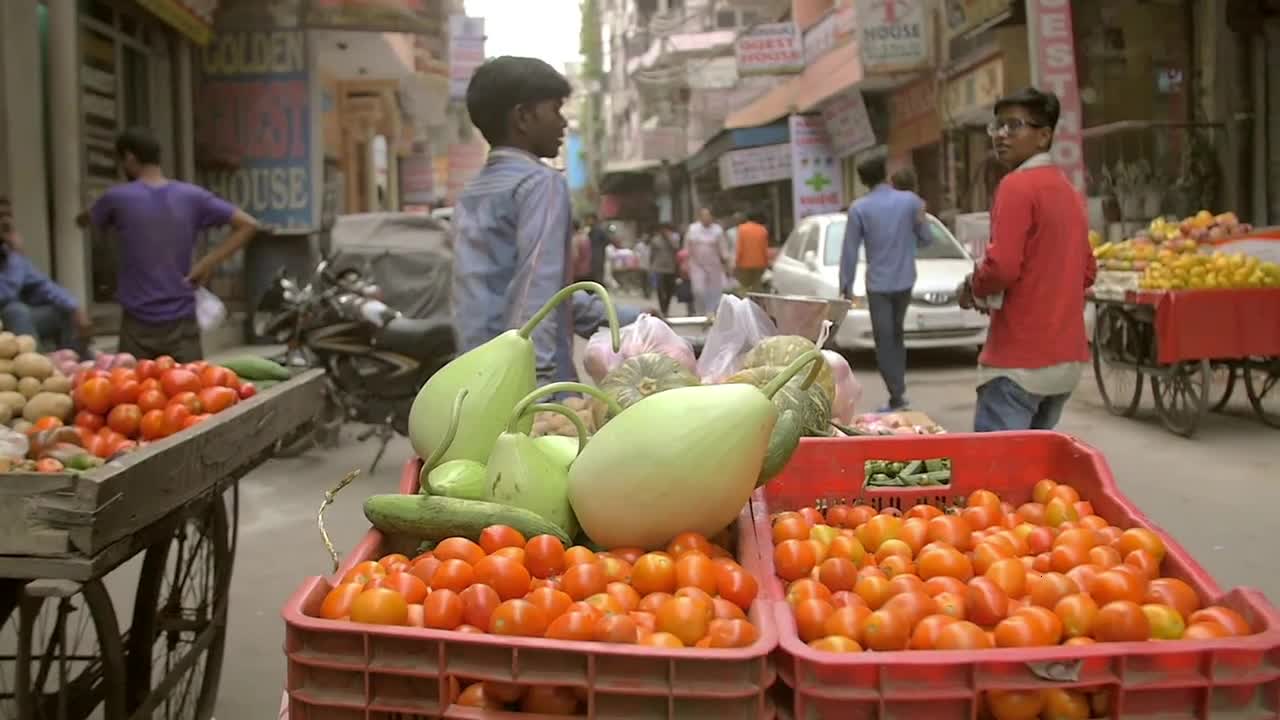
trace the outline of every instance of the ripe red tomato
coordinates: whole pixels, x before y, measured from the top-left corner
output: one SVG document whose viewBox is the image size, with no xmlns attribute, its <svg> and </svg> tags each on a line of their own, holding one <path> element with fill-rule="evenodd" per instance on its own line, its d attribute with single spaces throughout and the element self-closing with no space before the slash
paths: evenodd
<svg viewBox="0 0 1280 720">
<path fill-rule="evenodd" d="M 173 356 L 163 355 L 155 359 L 155 366 L 156 370 L 155 377 L 160 377 L 163 373 L 178 366 Z"/>
<path fill-rule="evenodd" d="M 189 409 L 185 405 L 177 404 L 171 404 L 163 411 L 163 415 L 166 429 L 166 435 L 170 435 L 182 430 L 186 421 L 193 415 Z"/>
<path fill-rule="evenodd" d="M 135 374 L 139 380 L 158 377 L 159 373 L 156 361 L 149 359 L 139 360 L 135 368 Z"/>
<path fill-rule="evenodd" d="M 240 399 L 244 400 L 253 397 L 257 394 L 257 387 L 252 383 L 245 382 L 247 383 L 241 383 L 238 391 Z"/>
<path fill-rule="evenodd" d="M 561 573 L 565 567 L 565 549 L 563 544 L 556 536 L 543 534 L 529 538 L 525 545 L 526 557 L 526 566 L 535 578 L 547 578 Z"/>
<path fill-rule="evenodd" d="M 476 582 L 485 584 L 494 588 L 502 599 L 506 600 L 524 597 L 529 591 L 531 576 L 527 569 L 517 561 L 497 555 L 490 555 L 483 558 L 473 566 Z"/>
<path fill-rule="evenodd" d="M 206 414 L 201 414 L 188 417 L 183 421 L 181 429 L 184 430 L 195 426 L 208 419 L 212 415 Z"/>
<path fill-rule="evenodd" d="M 218 413 L 230 407 L 240 400 L 236 391 L 228 387 L 223 386 L 205 387 L 199 391 L 198 398 L 205 412 L 212 413 Z"/>
<path fill-rule="evenodd" d="M 158 409 L 152 409 L 144 413 L 140 422 L 140 427 L 141 437 L 145 440 L 155 440 L 163 438 L 170 434 L 169 427 L 165 419 L 165 411 Z"/>
<path fill-rule="evenodd" d="M 458 594 L 463 603 L 463 622 L 468 625 L 475 626 L 486 633 L 490 627 L 490 619 L 494 611 L 502 602 L 497 592 L 486 584 L 474 583 Z"/>
<path fill-rule="evenodd" d="M 167 396 L 161 391 L 157 389 L 144 389 L 140 394 L 136 403 L 144 413 L 154 410 L 163 410 L 167 403 Z"/>
<path fill-rule="evenodd" d="M 193 415 L 205 412 L 205 408 L 199 399 L 196 393 L 185 391 L 172 396 L 168 399 L 167 406 L 178 404 L 186 406 Z"/>
<path fill-rule="evenodd" d="M 107 419 L 107 424 L 111 429 L 127 438 L 135 437 L 139 431 L 143 414 L 140 408 L 134 404 L 120 404 L 111 409 Z"/>
<path fill-rule="evenodd" d="M 546 630 L 548 622 L 545 612 L 531 602 L 521 599 L 514 599 L 503 602 L 493 613 L 490 620 L 490 632 L 499 635 L 530 636 L 542 636 Z"/>
<path fill-rule="evenodd" d="M 172 397 L 182 392 L 199 392 L 202 386 L 200 379 L 195 373 L 185 369 L 174 368 L 163 373 L 160 378 L 161 387 L 166 395 Z"/>
<path fill-rule="evenodd" d="M 423 602 L 424 610 L 424 623 L 426 627 L 440 629 L 450 630 L 462 625 L 465 607 L 464 603 L 459 594 L 449 589 L 439 589 L 430 593 Z"/>
<path fill-rule="evenodd" d="M 79 398 L 82 408 L 103 416 L 112 408 L 112 384 L 107 378 L 95 377 L 86 380 L 78 389 Z"/>
<path fill-rule="evenodd" d="M 113 405 L 136 403 L 138 397 L 142 391 L 140 382 L 135 378 L 131 377 L 127 377 L 113 382 L 112 389 L 111 401 Z"/>
<path fill-rule="evenodd" d="M 74 421 L 74 425 L 95 432 L 105 426 L 106 421 L 102 416 L 87 410 L 81 410 L 76 415 Z"/>
<path fill-rule="evenodd" d="M 407 572 L 401 571 L 394 571 L 373 580 L 365 588 L 384 587 L 398 592 L 411 604 L 422 603 L 428 594 L 427 585 L 422 580 Z"/>
<path fill-rule="evenodd" d="M 371 588 L 363 590 L 353 601 L 350 610 L 350 617 L 353 622 L 386 625 L 406 625 L 408 621 L 408 604 L 399 592 L 385 588 Z"/>
<path fill-rule="evenodd" d="M 349 615 L 351 606 L 355 599 L 364 589 L 363 584 L 355 583 L 342 583 L 333 588 L 326 596 L 321 606 L 321 617 L 333 620 L 340 619 Z"/>
<path fill-rule="evenodd" d="M 216 366 L 208 366 L 199 371 L 199 376 L 201 383 L 204 387 L 225 387 L 234 389 L 239 386 L 239 379 L 234 372 L 227 368 Z"/>
</svg>

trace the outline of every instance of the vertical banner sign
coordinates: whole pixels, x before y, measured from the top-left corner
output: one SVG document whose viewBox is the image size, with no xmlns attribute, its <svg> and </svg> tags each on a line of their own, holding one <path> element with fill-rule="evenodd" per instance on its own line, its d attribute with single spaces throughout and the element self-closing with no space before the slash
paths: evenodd
<svg viewBox="0 0 1280 720">
<path fill-rule="evenodd" d="M 450 99 L 464 99 L 469 82 L 475 70 L 485 60 L 484 41 L 484 19 L 455 15 L 449 17 L 449 54 L 450 76 Z"/>
<path fill-rule="evenodd" d="M 316 221 L 312 172 L 312 128 L 310 78 L 305 32 L 295 30 L 278 31 L 219 31 L 203 52 L 196 118 L 197 147 L 221 161 L 218 169 L 205 170 L 202 182 L 212 191 L 229 200 L 268 226 L 295 228 L 312 227 Z"/>
<path fill-rule="evenodd" d="M 931 58 L 930 26 L 931 14 L 929 0 L 857 0 L 856 17 L 860 31 L 860 54 L 865 69 L 870 72 L 883 72 L 913 70 L 927 66 Z"/>
<path fill-rule="evenodd" d="M 789 118 L 792 174 L 793 210 L 796 223 L 808 216 L 842 210 L 842 174 L 829 140 L 824 122 L 819 115 L 791 115 Z"/>
<path fill-rule="evenodd" d="M 1083 122 L 1074 49 L 1074 36 L 1070 0 L 1026 0 L 1033 85 L 1057 94 L 1061 107 L 1060 119 L 1054 136 L 1053 159 L 1082 194 L 1086 192 L 1082 128 Z"/>
<path fill-rule="evenodd" d="M 845 158 L 861 150 L 876 144 L 876 139 L 861 92 L 856 89 L 851 89 L 837 95 L 822 106 L 821 113 L 831 144 L 833 152 L 837 158 Z"/>
</svg>

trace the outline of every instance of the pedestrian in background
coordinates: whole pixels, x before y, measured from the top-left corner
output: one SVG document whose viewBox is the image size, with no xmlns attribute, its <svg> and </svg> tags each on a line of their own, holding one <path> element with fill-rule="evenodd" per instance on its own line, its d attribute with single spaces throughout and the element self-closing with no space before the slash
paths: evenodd
<svg viewBox="0 0 1280 720">
<path fill-rule="evenodd" d="M 888 391 L 888 404 L 880 412 L 903 410 L 909 406 L 905 393 L 906 352 L 904 322 L 916 276 L 916 249 L 929 243 L 923 201 L 913 193 L 895 189 L 886 180 L 885 159 L 872 157 L 856 167 L 861 182 L 871 190 L 852 204 L 848 213 L 840 266 L 840 294 L 851 300 L 855 298 L 854 288 L 860 250 L 865 248 L 866 266 L 864 277 L 866 303 L 870 314 L 878 367 Z"/>
<path fill-rule="evenodd" d="M 592 253 L 587 230 L 579 220 L 573 220 L 573 232 L 571 248 L 572 277 L 575 282 L 591 280 Z"/>
<path fill-rule="evenodd" d="M 769 233 L 764 223 L 764 219 L 758 212 L 749 213 L 748 219 L 737 228 L 737 243 L 735 259 L 735 268 L 738 284 L 744 292 L 760 292 L 763 276 L 769 265 L 768 249 L 769 245 Z"/>
<path fill-rule="evenodd" d="M 591 268 L 590 279 L 609 287 L 606 281 L 608 274 L 608 249 L 610 245 L 610 237 L 595 213 L 589 213 L 586 217 L 586 224 L 591 255 Z"/>
<path fill-rule="evenodd" d="M 689 253 L 689 274 L 695 314 L 709 315 L 717 309 L 726 281 L 726 260 L 728 253 L 725 232 L 719 224 L 715 223 L 710 208 L 704 207 L 699 210 L 699 220 L 691 224 L 686 232 L 685 243 Z"/>
<path fill-rule="evenodd" d="M 680 248 L 680 238 L 674 227 L 668 223 L 661 223 L 653 237 L 650 260 L 651 266 L 656 278 L 657 297 L 660 309 L 664 317 L 668 315 L 671 302 L 675 294 L 678 277 L 676 255 Z"/>
<path fill-rule="evenodd" d="M 0 196 L 0 316 L 4 330 L 17 335 L 28 335 L 40 341 L 43 349 L 48 350 L 47 344 L 52 343 L 55 349 L 69 348 L 84 356 L 88 354 L 88 341 L 92 334 L 92 323 L 89 315 L 82 305 L 66 290 L 33 265 L 22 253 L 23 245 L 22 239 L 15 226 L 10 202 L 7 196 Z"/>
<path fill-rule="evenodd" d="M 1029 88 L 997 101 L 994 118 L 988 126 L 998 160 L 1012 171 L 998 184 L 991 213 L 991 242 L 980 265 L 959 289 L 960 307 L 990 307 L 991 321 L 987 341 L 979 358 L 977 396 L 974 425 L 976 432 L 1054 428 L 1090 357 L 1084 325 L 1085 293 L 1096 277 L 1096 264 L 1088 239 L 1088 222 L 1084 199 L 1050 155 L 1061 106 L 1056 95 Z M 999 296 L 998 304 L 983 303 Z"/>
<path fill-rule="evenodd" d="M 723 226 L 725 230 L 726 250 L 725 257 L 731 260 L 736 257 L 738 237 L 738 227 L 747 220 L 744 213 L 735 211 L 727 220 L 727 223 Z"/>
</svg>

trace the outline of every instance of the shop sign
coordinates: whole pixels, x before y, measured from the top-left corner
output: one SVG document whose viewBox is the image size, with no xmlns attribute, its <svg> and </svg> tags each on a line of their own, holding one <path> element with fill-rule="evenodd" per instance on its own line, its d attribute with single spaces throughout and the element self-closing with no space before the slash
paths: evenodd
<svg viewBox="0 0 1280 720">
<path fill-rule="evenodd" d="M 1082 126 L 1082 112 L 1075 58 L 1071 6 L 1069 0 L 1027 0 L 1028 24 L 1033 85 L 1054 92 L 1059 98 L 1061 109 L 1060 120 L 1054 135 L 1053 158 L 1082 193 L 1086 192 Z"/>
<path fill-rule="evenodd" d="M 306 15 L 307 25 L 311 27 L 373 32 L 389 32 L 427 34 L 439 32 L 443 17 L 438 0 L 309 0 Z"/>
<path fill-rule="evenodd" d="M 850 89 L 831 98 L 820 110 L 835 156 L 842 159 L 875 144 L 876 140 L 861 91 Z"/>
<path fill-rule="evenodd" d="M 937 88 L 933 78 L 926 76 L 900 89 L 890 97 L 890 126 L 889 135 L 890 155 L 896 155 L 920 146 L 937 142 L 942 134 L 937 103 Z"/>
<path fill-rule="evenodd" d="M 738 71 L 736 58 L 726 56 L 703 60 L 691 60 L 686 63 L 686 78 L 689 88 L 697 90 L 712 90 L 733 88 L 738 82 Z"/>
<path fill-rule="evenodd" d="M 794 219 L 796 223 L 809 216 L 843 210 L 842 191 L 843 178 L 840 165 L 833 151 L 821 115 L 791 115 L 789 119 L 791 156 L 791 172 Z"/>
<path fill-rule="evenodd" d="M 196 117 L 196 144 L 209 155 L 238 159 L 235 170 L 211 170 L 204 173 L 203 183 L 268 226 L 292 228 L 312 227 L 317 219 L 312 166 L 312 128 L 311 81 L 305 31 L 220 31 L 203 51 Z"/>
<path fill-rule="evenodd" d="M 855 0 L 837 0 L 832 14 L 835 19 L 835 33 L 837 45 L 857 31 L 857 10 Z"/>
<path fill-rule="evenodd" d="M 684 129 L 679 127 L 656 127 L 641 130 L 641 144 L 643 158 L 650 160 L 666 160 L 677 162 L 683 159 L 686 153 Z"/>
<path fill-rule="evenodd" d="M 795 73 L 803 70 L 805 61 L 801 37 L 793 21 L 758 25 L 740 37 L 735 44 L 735 56 L 737 71 L 740 76 L 763 74 Z"/>
<path fill-rule="evenodd" d="M 792 153 L 790 144 L 785 143 L 728 151 L 719 158 L 719 177 L 721 189 L 727 189 L 780 181 L 790 178 L 792 170 Z"/>
<path fill-rule="evenodd" d="M 212 36 L 214 17 L 218 4 L 218 0 L 138 0 L 138 4 L 200 46 L 207 45 Z"/>
<path fill-rule="evenodd" d="M 979 114 L 989 114 L 993 105 L 1004 94 L 1004 59 L 999 57 L 988 61 L 948 81 L 945 96 L 945 110 L 948 119 L 957 122 L 962 122 Z"/>
<path fill-rule="evenodd" d="M 958 36 L 994 21 L 1002 16 L 1006 17 L 1011 14 L 1011 0 L 947 0 L 945 10 L 949 34 L 952 37 Z"/>
<path fill-rule="evenodd" d="M 433 202 L 435 198 L 434 181 L 434 166 L 429 150 L 424 149 L 413 153 L 401 159 L 398 164 L 399 169 L 401 198 L 402 204 L 425 205 Z"/>
<path fill-rule="evenodd" d="M 450 99 L 465 99 L 467 87 L 474 72 L 485 60 L 484 42 L 484 18 L 475 18 L 458 15 L 454 15 L 449 18 Z"/>
<path fill-rule="evenodd" d="M 910 70 L 929 65 L 931 56 L 929 2 L 925 0 L 857 0 L 856 11 L 857 24 L 860 32 L 860 51 L 864 68 L 870 72 L 886 72 Z"/>
<path fill-rule="evenodd" d="M 806 67 L 813 64 L 820 57 L 835 47 L 836 43 L 836 18 L 834 12 L 829 12 L 817 23 L 804 32 L 803 41 L 804 60 Z"/>
</svg>

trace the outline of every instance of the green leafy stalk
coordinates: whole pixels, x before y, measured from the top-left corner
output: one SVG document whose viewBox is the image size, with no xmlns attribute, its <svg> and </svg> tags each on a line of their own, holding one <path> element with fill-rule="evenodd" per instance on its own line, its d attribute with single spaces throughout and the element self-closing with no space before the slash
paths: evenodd
<svg viewBox="0 0 1280 720">
<path fill-rule="evenodd" d="M 440 460 L 448 450 L 456 435 L 459 426 L 464 402 L 469 393 L 468 388 L 463 388 L 458 393 L 455 398 L 446 432 L 441 442 L 433 451 L 430 457 L 424 461 L 424 472 L 429 472 Z"/>
<path fill-rule="evenodd" d="M 811 365 L 810 371 L 801 384 L 801 390 L 807 390 L 817 378 L 824 362 L 820 351 L 815 349 L 807 352 L 794 360 L 765 385 L 761 390 L 770 399 L 802 369 L 807 365 Z"/>
<path fill-rule="evenodd" d="M 557 292 L 519 329 L 518 334 L 523 338 L 528 339 L 538 324 L 565 299 L 569 298 L 578 290 L 588 291 L 598 295 L 604 303 L 611 335 L 613 352 L 618 352 L 620 348 L 620 336 L 619 323 L 615 307 L 606 289 L 598 283 L 590 281 L 583 281 L 568 285 Z"/>
<path fill-rule="evenodd" d="M 509 420 L 507 432 L 517 432 L 519 423 L 526 413 L 527 408 L 542 398 L 562 392 L 578 392 L 590 395 L 604 403 L 612 414 L 622 413 L 622 409 L 618 403 L 596 387 L 574 382 L 561 382 L 547 385 L 536 389 L 520 400 L 514 408 Z"/>
<path fill-rule="evenodd" d="M 554 403 L 537 403 L 526 408 L 525 415 L 540 412 L 552 412 L 563 416 L 573 424 L 577 433 L 579 455 L 585 447 L 588 437 L 587 429 L 580 416 L 562 404 Z"/>
</svg>

